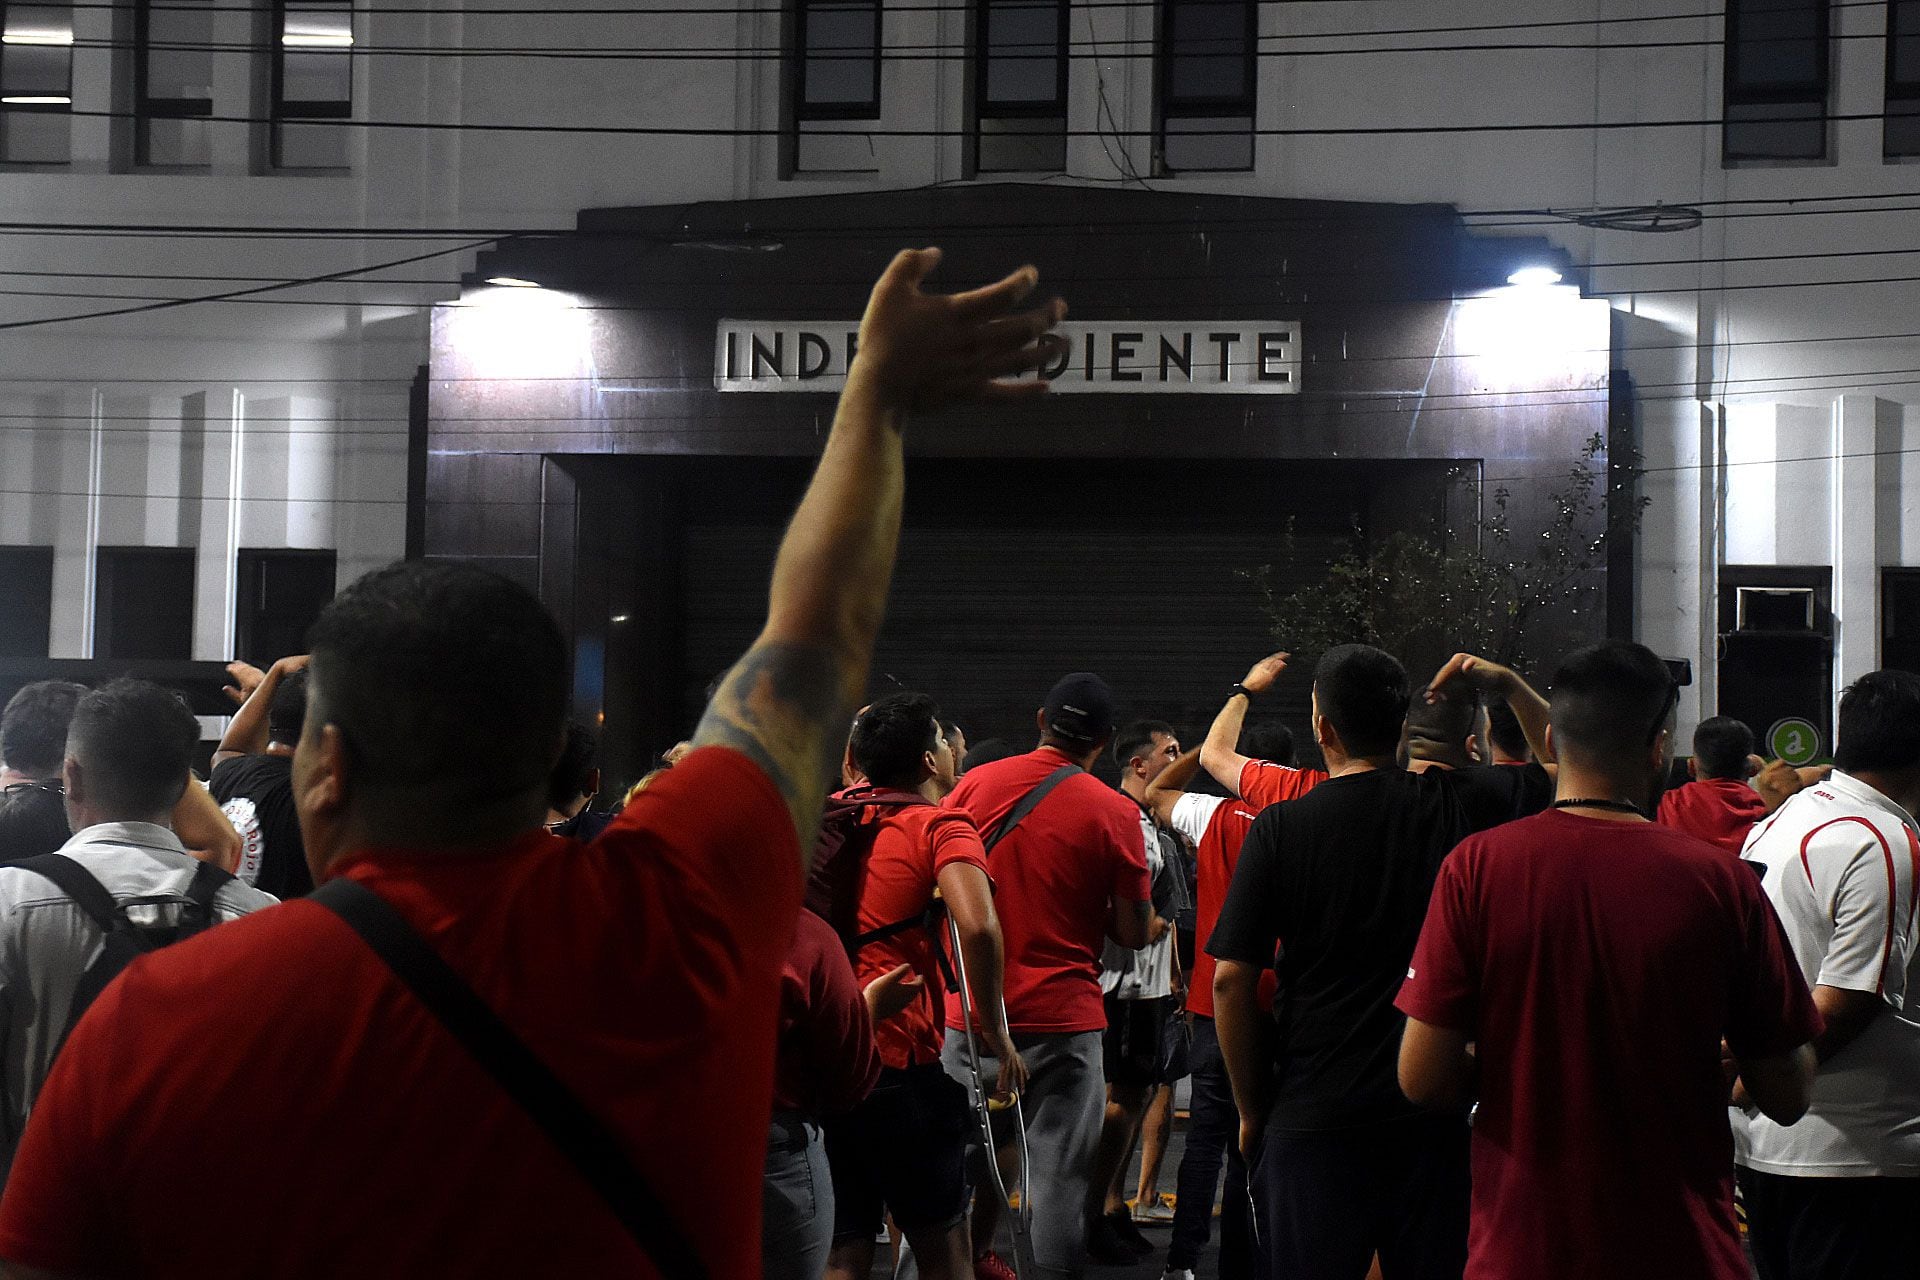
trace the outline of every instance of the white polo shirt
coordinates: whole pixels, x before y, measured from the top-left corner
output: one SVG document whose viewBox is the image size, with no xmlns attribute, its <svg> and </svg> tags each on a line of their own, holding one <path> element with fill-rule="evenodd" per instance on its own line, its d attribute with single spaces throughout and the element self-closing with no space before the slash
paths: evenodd
<svg viewBox="0 0 1920 1280">
<path fill-rule="evenodd" d="M 1821 1066 L 1807 1115 L 1793 1126 L 1781 1126 L 1762 1116 L 1731 1111 L 1738 1163 L 1765 1172 L 1798 1177 L 1920 1176 L 1920 1024 L 1904 1006 L 1909 982 L 1920 982 L 1916 968 L 1916 887 L 1920 882 L 1920 836 L 1910 815 L 1877 790 L 1837 770 L 1827 781 L 1802 790 L 1750 833 L 1742 857 L 1765 868 L 1763 882 L 1808 984 L 1876 994 L 1890 1007 L 1859 1038 Z"/>
<path fill-rule="evenodd" d="M 30 870 L 0 866 L 0 1037 L 0 1088 L 0 1180 L 4 1179 L 26 1121 L 67 1027 L 76 986 L 104 946 L 101 930 L 53 882 Z M 82 865 L 137 921 L 170 919 L 186 901 L 185 892 L 199 866 L 170 829 L 146 823 L 110 823 L 91 826 L 72 836 L 59 851 Z M 213 901 L 217 921 L 229 920 L 277 902 L 276 898 L 234 880 L 221 886 Z"/>
</svg>

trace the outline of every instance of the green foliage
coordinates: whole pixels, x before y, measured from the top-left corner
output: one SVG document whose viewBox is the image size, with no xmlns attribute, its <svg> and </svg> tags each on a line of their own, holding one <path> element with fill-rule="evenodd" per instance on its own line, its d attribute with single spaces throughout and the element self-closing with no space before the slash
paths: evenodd
<svg viewBox="0 0 1920 1280">
<path fill-rule="evenodd" d="M 1599 463 L 1604 441 L 1596 434 L 1545 502 L 1548 518 L 1536 536 L 1518 537 L 1513 528 L 1511 489 L 1500 484 L 1480 503 L 1476 483 L 1458 472 L 1454 477 L 1480 515 L 1456 528 L 1435 527 L 1423 533 L 1400 531 L 1370 540 L 1359 530 L 1319 584 L 1283 595 L 1275 591 L 1271 564 L 1247 572 L 1263 595 L 1276 643 L 1307 659 L 1342 643 L 1370 643 L 1398 655 L 1416 672 L 1458 650 L 1476 652 L 1508 665 L 1526 665 L 1546 620 L 1599 606 L 1596 571 L 1605 567 L 1609 534 L 1637 528 L 1648 499 L 1631 494 L 1640 470 L 1630 462 Z M 1290 533 L 1280 552 L 1284 560 L 1295 554 Z M 1609 510 L 1609 484 L 1617 500 Z"/>
</svg>

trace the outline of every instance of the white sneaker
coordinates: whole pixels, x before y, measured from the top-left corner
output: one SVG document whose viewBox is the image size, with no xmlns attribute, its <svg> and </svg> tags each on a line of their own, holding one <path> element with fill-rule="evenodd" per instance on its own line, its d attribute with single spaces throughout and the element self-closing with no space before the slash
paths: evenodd
<svg viewBox="0 0 1920 1280">
<path fill-rule="evenodd" d="M 1162 1280 L 1195 1280 L 1195 1273 L 1190 1269 L 1180 1269 L 1168 1268 L 1163 1275 Z"/>
</svg>

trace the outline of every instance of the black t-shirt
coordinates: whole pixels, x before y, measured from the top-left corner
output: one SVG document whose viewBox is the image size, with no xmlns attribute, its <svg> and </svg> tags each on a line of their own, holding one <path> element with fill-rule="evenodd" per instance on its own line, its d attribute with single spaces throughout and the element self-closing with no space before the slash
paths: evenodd
<svg viewBox="0 0 1920 1280">
<path fill-rule="evenodd" d="M 282 899 L 306 895 L 314 888 L 305 857 L 291 783 L 291 758 L 263 754 L 239 757 L 222 762 L 213 769 L 209 784 L 213 795 L 239 833 L 243 843 L 240 877 L 259 889 Z"/>
<path fill-rule="evenodd" d="M 1482 767 L 1417 774 L 1385 769 L 1329 779 L 1301 798 L 1265 809 L 1248 832 L 1225 903 L 1206 950 L 1216 958 L 1273 967 L 1278 977 L 1272 1128 L 1293 1130 L 1337 1128 L 1416 1114 L 1398 1089 L 1396 1063 L 1404 1017 L 1392 1007 L 1413 953 L 1442 860 L 1467 835 L 1544 808 L 1552 798 L 1551 782 L 1543 769 Z"/>
</svg>

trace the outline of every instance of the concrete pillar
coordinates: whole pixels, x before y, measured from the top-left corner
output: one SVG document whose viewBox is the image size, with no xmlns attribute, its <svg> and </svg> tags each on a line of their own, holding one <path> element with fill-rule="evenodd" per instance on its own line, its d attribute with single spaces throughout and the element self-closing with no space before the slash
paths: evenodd
<svg viewBox="0 0 1920 1280">
<path fill-rule="evenodd" d="M 1877 667 L 1880 629 L 1878 522 L 1876 516 L 1878 460 L 1875 455 L 1879 427 L 1876 398 L 1869 395 L 1844 395 L 1834 405 L 1831 454 L 1832 479 L 1830 512 L 1835 628 L 1835 691 Z"/>
</svg>

